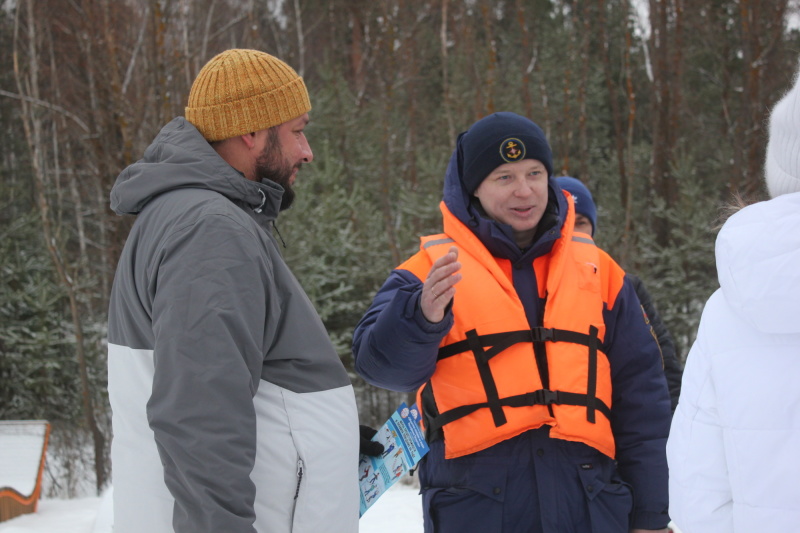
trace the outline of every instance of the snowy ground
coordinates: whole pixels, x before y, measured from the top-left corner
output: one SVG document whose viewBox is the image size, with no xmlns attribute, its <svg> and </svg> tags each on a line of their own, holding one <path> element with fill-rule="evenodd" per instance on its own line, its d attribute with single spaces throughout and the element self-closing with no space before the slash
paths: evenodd
<svg viewBox="0 0 800 533">
<path fill-rule="evenodd" d="M 22 516 L 0 524 L 0 533 L 110 533 L 104 525 L 107 520 L 106 511 L 101 508 L 102 498 L 86 498 L 73 500 L 41 500 L 37 513 Z M 398 483 L 383 495 L 373 506 L 369 508 L 360 521 L 360 533 L 423 533 L 421 507 L 417 487 Z M 680 533 L 677 529 L 673 529 L 675 533 Z"/>
<path fill-rule="evenodd" d="M 102 498 L 86 498 L 70 500 L 40 500 L 37 513 L 25 515 L 0 523 L 0 533 L 110 533 L 104 524 L 107 520 L 101 505 Z M 423 533 L 421 507 L 417 488 L 398 483 L 383 495 L 373 506 L 369 508 L 360 521 L 360 533 Z"/>
</svg>

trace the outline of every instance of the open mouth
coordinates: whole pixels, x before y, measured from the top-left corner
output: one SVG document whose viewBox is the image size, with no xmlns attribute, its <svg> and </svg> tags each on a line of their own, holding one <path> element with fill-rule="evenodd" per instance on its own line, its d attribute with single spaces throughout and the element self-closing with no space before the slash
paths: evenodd
<svg viewBox="0 0 800 533">
<path fill-rule="evenodd" d="M 301 167 L 301 165 L 296 165 L 293 170 L 289 180 L 290 185 L 293 185 L 296 179 Z"/>
</svg>

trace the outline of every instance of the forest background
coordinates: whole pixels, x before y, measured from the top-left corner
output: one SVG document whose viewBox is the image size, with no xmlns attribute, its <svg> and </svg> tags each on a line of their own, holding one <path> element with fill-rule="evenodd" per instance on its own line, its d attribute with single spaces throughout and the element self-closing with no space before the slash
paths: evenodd
<svg viewBox="0 0 800 533">
<path fill-rule="evenodd" d="M 792 83 L 800 49 L 795 0 L 188 0 L 3 0 L 0 12 L 0 260 L 0 419 L 47 419 L 53 425 L 48 497 L 74 497 L 109 485 L 110 418 L 106 390 L 106 310 L 116 262 L 133 218 L 115 216 L 109 209 L 109 190 L 120 171 L 138 158 L 162 126 L 183 111 L 193 77 L 211 56 L 230 47 L 257 48 L 284 59 L 304 77 L 312 98 L 312 122 L 306 131 L 316 158 L 299 176 L 297 202 L 279 221 L 287 259 L 319 311 L 356 386 L 362 423 L 377 425 L 408 395 L 368 387 L 353 371 L 350 344 L 353 328 L 390 270 L 418 248 L 417 236 L 437 231 L 444 171 L 458 133 L 485 114 L 506 109 L 528 116 L 543 127 L 553 146 L 555 174 L 577 176 L 593 191 L 599 210 L 597 242 L 646 283 L 683 359 L 692 343 L 704 302 L 717 286 L 712 246 L 721 207 L 737 192 L 753 202 L 764 198 L 762 171 L 769 108 Z"/>
</svg>

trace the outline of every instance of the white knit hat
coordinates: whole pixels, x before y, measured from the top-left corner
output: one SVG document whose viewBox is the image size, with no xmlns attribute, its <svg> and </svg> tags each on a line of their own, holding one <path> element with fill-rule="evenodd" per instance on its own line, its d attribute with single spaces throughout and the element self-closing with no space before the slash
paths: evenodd
<svg viewBox="0 0 800 533">
<path fill-rule="evenodd" d="M 789 91 L 773 108 L 770 119 L 765 169 L 766 183 L 771 198 L 781 195 L 800 191 L 800 77 L 796 75 L 793 87 Z"/>
</svg>

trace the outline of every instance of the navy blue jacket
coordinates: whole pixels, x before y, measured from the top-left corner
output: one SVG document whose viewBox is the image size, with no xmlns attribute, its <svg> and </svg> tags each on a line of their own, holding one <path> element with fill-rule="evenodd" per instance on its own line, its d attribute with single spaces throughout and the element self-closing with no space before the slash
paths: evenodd
<svg viewBox="0 0 800 533">
<path fill-rule="evenodd" d="M 664 369 L 671 400 L 671 409 L 673 414 L 677 406 L 680 394 L 683 370 L 683 366 L 678 358 L 674 342 L 670 333 L 657 311 L 651 295 L 640 278 L 631 274 L 627 274 L 640 301 L 642 308 L 647 316 L 660 347 L 664 364 Z"/>
<path fill-rule="evenodd" d="M 529 532 L 602 531 L 627 533 L 628 528 L 661 529 L 668 524 L 667 469 L 664 450 L 670 422 L 670 402 L 659 349 L 646 324 L 635 291 L 627 278 L 612 307 L 604 309 L 606 332 L 603 347 L 611 366 L 613 391 L 611 420 L 617 448 L 617 464 L 585 444 L 549 439 L 547 427 L 528 432 L 483 451 L 453 460 L 444 460 L 441 442 L 431 442 L 432 450 L 419 466 L 427 531 L 457 531 L 459 524 L 468 530 Z M 440 323 L 429 323 L 418 306 L 423 281 L 406 270 L 394 269 L 355 329 L 353 348 L 356 371 L 373 385 L 397 391 L 413 391 L 429 380 L 435 369 L 439 343 L 452 325 L 453 317 L 449 312 Z M 515 244 L 511 228 L 484 217 L 460 183 L 455 154 L 447 168 L 443 200 L 450 211 L 471 229 L 494 256 L 509 259 L 513 265 L 513 281 L 532 327 L 540 325 L 545 304 L 538 296 L 537 281 L 533 267 L 534 258 L 549 253 L 561 233 L 567 210 L 566 200 L 560 190 L 550 183 L 549 204 L 532 245 L 523 251 Z M 470 496 L 454 498 L 454 490 Z"/>
</svg>

